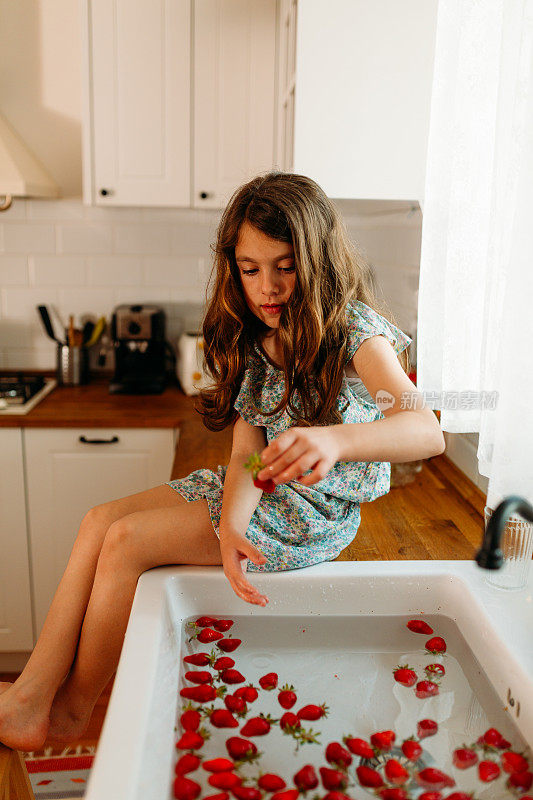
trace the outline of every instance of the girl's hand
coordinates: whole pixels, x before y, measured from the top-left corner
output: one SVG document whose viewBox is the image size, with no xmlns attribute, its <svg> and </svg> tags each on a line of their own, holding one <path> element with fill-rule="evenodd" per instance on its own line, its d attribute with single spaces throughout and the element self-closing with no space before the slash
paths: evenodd
<svg viewBox="0 0 533 800">
<path fill-rule="evenodd" d="M 258 473 L 257 478 L 264 480 L 270 478 L 277 484 L 295 480 L 304 485 L 312 485 L 324 478 L 340 457 L 340 447 L 335 428 L 341 426 L 327 426 L 321 427 L 292 427 L 283 432 L 264 449 L 260 455 L 265 468 Z M 302 474 L 312 468 L 312 473 L 304 478 Z"/>
<path fill-rule="evenodd" d="M 260 593 L 245 577 L 245 572 L 248 558 L 258 566 L 264 564 L 267 559 L 247 538 L 236 532 L 226 530 L 220 533 L 220 547 L 224 572 L 236 594 L 247 602 L 263 606 L 268 602 L 268 598 Z"/>
</svg>

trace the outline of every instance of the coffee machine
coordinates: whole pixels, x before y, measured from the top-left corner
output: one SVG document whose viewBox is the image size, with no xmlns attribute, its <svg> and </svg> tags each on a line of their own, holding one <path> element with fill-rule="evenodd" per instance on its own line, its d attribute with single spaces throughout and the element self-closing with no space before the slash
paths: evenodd
<svg viewBox="0 0 533 800">
<path fill-rule="evenodd" d="M 165 312 L 160 308 L 149 305 L 118 305 L 112 314 L 111 329 L 115 358 L 115 371 L 109 387 L 109 393 L 134 394 L 158 394 L 164 391 L 166 384 L 165 353 L 168 346 L 165 337 Z"/>
</svg>

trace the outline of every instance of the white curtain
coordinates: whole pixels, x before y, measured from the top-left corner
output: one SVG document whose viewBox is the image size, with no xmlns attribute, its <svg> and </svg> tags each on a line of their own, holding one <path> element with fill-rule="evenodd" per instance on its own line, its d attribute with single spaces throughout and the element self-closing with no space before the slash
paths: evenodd
<svg viewBox="0 0 533 800">
<path fill-rule="evenodd" d="M 533 503 L 533 0 L 439 0 L 423 216 L 417 343 L 417 384 L 431 407 L 441 409 L 441 428 L 451 432 L 479 432 L 478 471 L 489 478 L 487 505 L 494 507 L 508 494 L 519 494 Z"/>
</svg>

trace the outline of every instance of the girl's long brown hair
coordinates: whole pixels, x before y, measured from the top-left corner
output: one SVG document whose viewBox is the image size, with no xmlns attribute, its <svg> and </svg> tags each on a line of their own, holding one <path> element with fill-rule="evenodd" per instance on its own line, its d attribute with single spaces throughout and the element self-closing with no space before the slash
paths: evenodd
<svg viewBox="0 0 533 800">
<path fill-rule="evenodd" d="M 260 388 L 254 402 L 258 412 L 266 416 L 278 414 L 286 408 L 296 424 L 302 426 L 340 424 L 343 420 L 337 404 L 347 358 L 347 335 L 346 305 L 359 299 L 393 323 L 392 313 L 374 297 L 370 267 L 356 247 L 350 242 L 342 219 L 334 206 L 316 182 L 302 175 L 273 171 L 255 178 L 235 191 L 223 213 L 217 231 L 214 262 L 206 292 L 206 309 L 202 328 L 204 343 L 204 369 L 214 380 L 213 384 L 199 392 L 195 407 L 208 430 L 219 431 L 236 420 L 238 413 L 233 404 L 239 391 L 248 358 L 259 358 L 253 349 L 254 339 L 272 330 L 250 311 L 243 292 L 239 270 L 235 260 L 235 250 L 241 225 L 245 221 L 273 239 L 293 244 L 296 270 L 296 281 L 289 303 L 285 304 L 279 317 L 278 340 L 282 355 L 285 384 L 284 397 L 272 411 L 258 407 Z M 398 357 L 405 371 L 409 369 L 408 355 L 405 349 Z"/>
</svg>

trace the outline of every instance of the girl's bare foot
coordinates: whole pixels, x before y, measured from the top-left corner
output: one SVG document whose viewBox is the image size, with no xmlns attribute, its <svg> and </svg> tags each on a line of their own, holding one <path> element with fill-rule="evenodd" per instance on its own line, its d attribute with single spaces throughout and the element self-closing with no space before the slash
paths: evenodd
<svg viewBox="0 0 533 800">
<path fill-rule="evenodd" d="M 50 701 L 43 695 L 32 693 L 23 687 L 10 684 L 3 683 L 0 698 L 0 743 L 14 749 L 28 751 L 40 749 L 46 740 L 49 724 Z"/>
<path fill-rule="evenodd" d="M 73 690 L 68 680 L 60 686 L 53 701 L 50 713 L 50 725 L 47 736 L 48 741 L 60 743 L 71 743 L 84 735 L 88 726 L 95 703 L 86 700 Z"/>
</svg>

